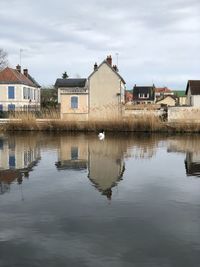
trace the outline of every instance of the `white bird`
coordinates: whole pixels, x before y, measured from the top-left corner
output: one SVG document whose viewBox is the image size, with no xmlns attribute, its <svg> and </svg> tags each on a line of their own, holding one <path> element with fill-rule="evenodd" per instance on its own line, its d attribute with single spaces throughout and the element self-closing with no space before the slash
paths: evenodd
<svg viewBox="0 0 200 267">
<path fill-rule="evenodd" d="M 105 133 L 103 129 L 102 129 L 98 135 L 99 139 L 100 140 L 104 140 L 105 136 Z"/>
</svg>

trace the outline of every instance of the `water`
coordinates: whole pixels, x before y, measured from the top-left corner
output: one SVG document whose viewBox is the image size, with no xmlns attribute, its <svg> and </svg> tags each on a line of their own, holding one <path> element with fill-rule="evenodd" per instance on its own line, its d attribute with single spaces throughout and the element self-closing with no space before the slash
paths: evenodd
<svg viewBox="0 0 200 267">
<path fill-rule="evenodd" d="M 105 141 L 99 141 L 96 135 L 38 134 L 19 133 L 7 135 L 1 134 L 0 139 L 0 266 L 7 267 L 66 266 L 117 267 L 121 266 L 154 267 L 179 266 L 183 267 L 200 266 L 200 136 L 176 136 L 150 135 L 140 134 L 115 136 L 107 133 Z"/>
</svg>

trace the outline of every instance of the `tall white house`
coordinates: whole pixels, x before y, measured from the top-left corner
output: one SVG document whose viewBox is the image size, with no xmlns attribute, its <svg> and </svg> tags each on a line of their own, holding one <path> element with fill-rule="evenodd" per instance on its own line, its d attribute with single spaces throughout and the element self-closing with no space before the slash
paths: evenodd
<svg viewBox="0 0 200 267">
<path fill-rule="evenodd" d="M 40 109 L 40 86 L 28 72 L 28 69 L 24 69 L 22 74 L 21 66 L 17 65 L 15 69 L 7 67 L 0 72 L 0 111 L 11 111 L 38 110 Z"/>
</svg>

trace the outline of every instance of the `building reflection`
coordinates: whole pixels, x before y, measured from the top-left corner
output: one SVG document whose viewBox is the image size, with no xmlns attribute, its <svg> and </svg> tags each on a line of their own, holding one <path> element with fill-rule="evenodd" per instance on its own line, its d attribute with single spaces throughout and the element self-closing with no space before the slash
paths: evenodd
<svg viewBox="0 0 200 267">
<path fill-rule="evenodd" d="M 17 181 L 18 185 L 19 184 L 23 183 L 23 179 L 27 179 L 29 177 L 29 173 L 37 163 L 40 158 L 40 147 L 37 141 L 37 138 L 32 136 L 14 135 L 10 135 L 8 136 L 0 137 L 0 193 L 2 194 L 10 190 L 10 186 L 13 182 Z"/>
<path fill-rule="evenodd" d="M 58 160 L 56 163 L 57 170 L 86 170 L 88 173 L 88 177 L 92 184 L 101 194 L 106 196 L 106 197 L 111 200 L 113 187 L 114 187 L 122 180 L 125 169 L 125 165 L 124 158 L 130 157 L 146 159 L 152 157 L 160 139 L 152 136 L 144 136 L 140 135 L 128 136 L 119 136 L 107 135 L 104 141 L 99 141 L 96 135 L 74 135 L 60 136 L 60 147 L 58 150 Z"/>
<path fill-rule="evenodd" d="M 168 152 L 174 152 L 183 153 L 186 155 L 185 160 L 185 165 L 186 175 L 189 176 L 193 176 L 200 177 L 200 137 L 198 136 L 185 136 L 183 137 L 179 137 L 171 138 L 171 140 L 169 140 Z"/>
</svg>

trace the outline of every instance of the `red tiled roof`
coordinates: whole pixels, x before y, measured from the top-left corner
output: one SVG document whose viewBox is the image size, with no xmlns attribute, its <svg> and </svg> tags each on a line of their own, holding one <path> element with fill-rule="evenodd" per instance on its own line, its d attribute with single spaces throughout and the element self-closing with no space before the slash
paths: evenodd
<svg viewBox="0 0 200 267">
<path fill-rule="evenodd" d="M 155 92 L 158 93 L 170 93 L 173 91 L 171 90 L 170 89 L 166 87 L 161 87 L 163 88 L 155 88 Z"/>
<path fill-rule="evenodd" d="M 4 70 L 0 71 L 0 84 L 23 84 L 28 86 L 37 87 L 30 79 L 23 74 L 19 72 L 18 71 L 18 70 L 7 67 Z"/>
</svg>

